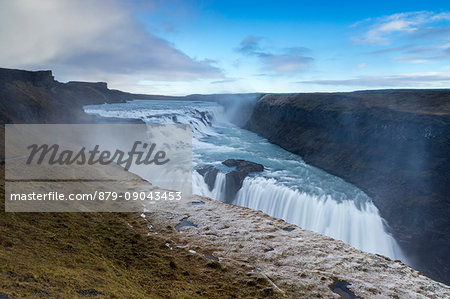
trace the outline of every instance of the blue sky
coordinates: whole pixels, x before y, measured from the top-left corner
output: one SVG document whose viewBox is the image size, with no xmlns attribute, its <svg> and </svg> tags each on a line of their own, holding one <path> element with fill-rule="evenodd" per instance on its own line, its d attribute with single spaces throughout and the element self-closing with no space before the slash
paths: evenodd
<svg viewBox="0 0 450 299">
<path fill-rule="evenodd" d="M 24 0 L 12 1 L 2 0 L 0 4 L 0 43 L 9 46 L 0 48 L 0 66 L 31 69 L 53 69 L 56 78 L 63 81 L 71 80 L 108 81 L 110 87 L 145 93 L 180 95 L 194 93 L 343 91 L 386 88 L 450 88 L 450 1 L 382 1 L 366 3 L 361 1 L 166 1 L 122 1 L 107 0 L 85 1 L 36 1 Z"/>
</svg>

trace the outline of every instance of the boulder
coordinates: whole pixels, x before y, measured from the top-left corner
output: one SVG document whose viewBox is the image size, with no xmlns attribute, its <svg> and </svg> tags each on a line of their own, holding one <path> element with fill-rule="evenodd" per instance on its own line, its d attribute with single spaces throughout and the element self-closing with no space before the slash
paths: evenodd
<svg viewBox="0 0 450 299">
<path fill-rule="evenodd" d="M 212 191 L 214 187 L 216 179 L 217 173 L 218 173 L 218 169 L 213 166 L 207 166 L 203 168 L 197 170 L 198 173 L 203 176 L 205 182 L 208 186 L 209 190 Z"/>
<path fill-rule="evenodd" d="M 226 174 L 225 193 L 224 198 L 226 203 L 231 203 L 234 199 L 236 194 L 242 186 L 244 180 L 248 175 L 250 173 L 257 172 L 261 172 L 264 170 L 264 166 L 260 164 L 253 162 L 240 159 L 228 159 L 224 161 L 221 164 L 234 169 Z M 209 190 L 212 191 L 214 187 L 219 170 L 213 166 L 206 166 L 197 170 L 203 177 L 205 182 L 208 186 Z"/>
<path fill-rule="evenodd" d="M 225 202 L 230 203 L 234 200 L 236 194 L 242 186 L 244 180 L 248 175 L 249 173 L 256 172 L 261 172 L 264 170 L 264 166 L 257 163 L 244 160 L 236 159 L 229 159 L 221 163 L 229 167 L 234 167 L 236 169 L 226 174 Z"/>
</svg>

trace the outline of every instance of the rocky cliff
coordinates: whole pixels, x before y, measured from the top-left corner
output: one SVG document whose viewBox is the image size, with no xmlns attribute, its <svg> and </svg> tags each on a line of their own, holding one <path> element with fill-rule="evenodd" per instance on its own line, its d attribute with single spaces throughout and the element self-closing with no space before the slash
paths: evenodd
<svg viewBox="0 0 450 299">
<path fill-rule="evenodd" d="M 295 226 L 257 211 L 198 196 L 184 196 L 181 201 L 160 201 L 146 204 L 146 213 L 3 213 L 3 198 L 0 199 L 0 298 L 83 298 L 91 296 L 97 298 L 407 298 L 450 298 L 450 287 L 430 279 L 400 262 L 378 255 L 361 252 L 342 242 Z M 118 185 L 127 190 L 165 191 L 129 172 L 125 172 L 116 165 L 107 165 L 104 169 L 96 166 L 88 168 L 93 177 L 113 177 L 117 180 L 102 183 L 106 191 Z M 73 184 L 55 185 L 51 189 L 66 193 L 73 191 Z M 91 193 L 98 189 L 98 183 L 85 183 L 82 192 Z M 0 179 L 0 191 L 4 191 L 4 181 Z M 85 172 L 86 168 L 77 168 L 74 172 Z M 26 189 L 36 189 L 29 185 Z"/>
<path fill-rule="evenodd" d="M 137 213 L 4 213 L 5 191 L 4 129 L 0 128 L 0 299 L 27 297 L 83 298 L 89 296 L 115 298 L 201 298 L 236 297 L 240 298 L 259 297 L 277 298 L 282 296 L 272 290 L 271 283 L 266 279 L 249 279 L 247 273 L 238 266 L 228 265 L 224 266 L 209 258 L 207 254 L 191 253 L 185 248 L 178 247 L 164 236 L 149 233 L 150 224 Z M 138 95 L 108 89 L 106 83 L 69 82 L 61 83 L 54 80 L 51 71 L 33 72 L 0 68 L 0 119 L 4 123 L 80 123 L 137 121 L 120 119 L 102 119 L 87 115 L 83 111 L 83 105 L 118 102 L 138 98 L 160 99 L 165 97 Z M 129 180 L 113 184 L 129 184 L 130 189 L 139 190 L 136 183 L 146 190 L 153 188 L 150 183 L 130 173 L 125 173 Z M 176 229 L 166 226 L 165 230 L 174 233 L 172 237 L 178 237 Z M 445 286 L 431 282 L 443 291 L 449 293 Z M 118 170 L 116 166 L 108 170 L 108 177 Z M 55 184 L 53 188 L 61 189 L 62 185 Z M 85 192 L 94 191 L 85 188 Z"/>
<path fill-rule="evenodd" d="M 106 83 L 102 82 L 93 83 L 87 82 L 75 82 L 61 83 L 55 80 L 51 71 L 29 71 L 8 69 L 0 68 L 0 118 L 3 124 L 8 123 L 59 123 L 94 122 L 100 120 L 94 117 L 86 115 L 83 110 L 82 105 L 121 102 L 135 98 L 139 95 L 108 89 Z"/>
<path fill-rule="evenodd" d="M 259 100 L 246 127 L 282 147 L 301 156 L 307 163 L 317 166 L 354 184 L 371 196 L 382 215 L 388 222 L 396 238 L 415 266 L 433 278 L 450 283 L 450 263 L 448 256 L 450 217 L 450 202 L 448 193 L 450 184 L 450 159 L 449 155 L 450 143 L 450 90 L 385 90 L 347 93 L 325 93 L 266 95 Z"/>
<path fill-rule="evenodd" d="M 230 295 L 241 297 L 287 297 L 338 296 L 330 292 L 345 291 L 347 281 L 355 294 L 365 297 L 444 297 L 449 295 L 448 287 L 428 279 L 399 262 L 360 252 L 338 241 L 299 229 L 285 230 L 288 224 L 258 212 L 197 197 L 191 205 L 167 206 L 146 216 L 145 221 L 137 214 L 68 214 L 4 213 L 4 165 L 0 164 L 0 255 L 1 297 L 39 295 L 73 297 L 78 294 L 100 295 L 107 289 L 110 296 L 211 297 Z M 381 186 L 370 170 L 378 164 L 363 160 L 343 161 L 346 148 L 355 160 L 361 147 L 371 152 L 384 151 L 381 144 L 370 151 L 371 132 L 379 131 L 379 140 L 385 140 L 383 133 L 395 140 L 395 131 L 408 143 L 415 122 L 422 133 L 419 120 L 413 121 L 415 115 L 435 121 L 414 141 L 431 140 L 436 143 L 432 157 L 437 157 L 448 143 L 448 93 L 444 92 L 447 102 L 431 91 L 428 96 L 429 107 L 422 106 L 422 113 L 416 113 L 410 104 L 404 105 L 400 100 L 393 109 L 380 102 L 357 100 L 364 95 L 342 94 L 355 101 L 334 100 L 335 94 L 325 95 L 323 100 L 295 100 L 298 96 L 265 96 L 256 105 L 249 127 L 283 146 L 299 153 L 308 161 L 325 161 L 334 167 L 340 163 L 345 166 L 334 170 L 325 163 L 321 166 L 333 173 L 353 173 L 355 166 L 373 187 L 364 190 L 386 192 L 373 197 L 384 214 L 390 205 L 394 207 L 390 221 L 398 237 L 407 245 L 430 232 L 429 244 L 418 244 L 421 254 L 429 247 L 429 255 L 420 255 L 434 276 L 439 279 L 449 272 L 445 254 L 448 243 L 448 222 L 445 201 L 440 201 L 448 179 L 445 175 L 448 168 L 446 153 L 434 164 L 439 170 L 423 171 L 430 178 L 432 195 L 418 195 L 412 191 L 421 186 L 408 185 L 410 190 L 387 183 Z M 119 102 L 135 98 L 160 99 L 169 97 L 137 95 L 108 89 L 106 83 L 56 82 L 50 71 L 32 72 L 0 68 L 0 117 L 4 123 L 67 123 L 100 121 L 83 113 L 82 105 Z M 419 213 L 422 207 L 426 216 L 411 215 L 411 219 L 434 220 L 427 224 L 419 223 L 411 228 L 404 218 L 391 222 L 391 219 L 409 214 L 396 207 L 402 204 Z M 173 225 L 187 218 L 195 224 L 199 231 L 174 230 Z M 407 183 L 416 170 L 405 167 L 404 172 L 396 175 Z M 370 122 L 386 120 L 377 131 Z M 361 139 L 360 127 L 367 128 L 367 140 Z M 333 165 L 329 150 L 336 150 L 334 158 L 340 161 Z M 148 232 L 147 218 L 158 231 Z M 402 129 L 395 127 L 396 119 L 406 127 Z M 389 190 L 403 195 L 389 197 Z M 418 164 L 428 170 L 430 162 Z M 428 141 L 418 149 L 428 150 Z M 70 282 L 61 273 L 71 273 Z M 398 161 L 392 157 L 383 164 Z M 391 127 L 384 127 L 388 121 L 394 122 Z M 357 184 L 350 176 L 340 175 Z M 337 118 L 343 123 L 335 128 Z M 0 155 L 3 159 L 3 137 Z M 403 115 L 411 115 L 407 122 Z M 392 153 L 398 153 L 398 148 L 393 148 Z M 405 194 L 415 194 L 407 199 Z M 415 253 L 412 245 L 409 252 Z M 301 149 L 310 150 L 302 154 Z M 348 148 L 341 144 L 349 143 Z"/>
<path fill-rule="evenodd" d="M 253 108 L 255 101 L 262 94 L 222 94 L 175 96 L 136 94 L 109 89 L 106 82 L 83 82 L 73 81 L 62 83 L 55 80 L 51 71 L 31 71 L 0 68 L 0 120 L 3 124 L 8 123 L 81 123 L 104 122 L 123 122 L 125 119 L 102 118 L 86 115 L 83 110 L 83 105 L 89 105 L 124 102 L 128 100 L 139 99 L 157 100 L 206 101 L 214 101 L 224 105 L 226 113 L 233 122 L 239 125 L 245 124 Z M 125 120 L 129 122 L 136 122 L 131 120 Z"/>
</svg>

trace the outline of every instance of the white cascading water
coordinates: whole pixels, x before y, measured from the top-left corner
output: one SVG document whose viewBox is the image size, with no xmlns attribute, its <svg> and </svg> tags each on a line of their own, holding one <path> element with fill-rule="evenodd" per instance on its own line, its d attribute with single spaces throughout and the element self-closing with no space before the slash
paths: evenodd
<svg viewBox="0 0 450 299">
<path fill-rule="evenodd" d="M 236 195 L 233 204 L 263 211 L 270 215 L 309 230 L 333 237 L 364 251 L 381 254 L 391 258 L 406 261 L 396 241 L 386 230 L 387 226 L 370 198 L 360 190 L 343 180 L 304 163 L 301 158 L 283 150 L 257 135 L 237 127 L 226 120 L 222 106 L 216 103 L 192 101 L 133 101 L 123 104 L 85 106 L 86 112 L 107 117 L 138 118 L 150 123 L 182 123 L 191 124 L 193 128 L 193 164 L 196 169 L 209 165 L 214 165 L 219 169 L 213 189 L 209 190 L 204 178 L 195 170 L 193 174 L 193 191 L 197 194 L 224 201 L 226 182 L 225 173 L 231 170 L 220 163 L 230 158 L 247 160 L 262 164 L 266 167 L 263 173 L 251 174 L 244 180 L 243 185 Z"/>
<path fill-rule="evenodd" d="M 370 202 L 364 204 L 358 209 L 351 200 L 339 202 L 333 200 L 330 195 L 318 197 L 277 185 L 273 180 L 266 180 L 259 178 L 252 178 L 244 181 L 243 188 L 237 193 L 236 204 L 265 212 L 273 216 L 307 229 L 341 240 L 364 251 L 378 253 L 395 258 L 402 257 L 394 238 L 385 232 L 383 221 L 378 212 L 377 208 Z"/>
</svg>

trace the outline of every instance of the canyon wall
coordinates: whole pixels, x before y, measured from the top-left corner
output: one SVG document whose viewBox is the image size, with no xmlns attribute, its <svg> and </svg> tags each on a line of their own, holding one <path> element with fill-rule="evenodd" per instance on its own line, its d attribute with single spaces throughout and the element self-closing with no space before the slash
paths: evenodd
<svg viewBox="0 0 450 299">
<path fill-rule="evenodd" d="M 269 95 L 259 98 L 246 127 L 288 150 L 301 156 L 306 162 L 343 178 L 357 186 L 371 196 L 383 216 L 388 222 L 394 235 L 409 256 L 414 266 L 433 278 L 450 284 L 450 267 L 448 257 L 450 218 L 449 188 L 450 184 L 450 164 L 448 152 L 450 143 L 450 90 L 398 90 L 394 91 L 369 91 L 365 92 Z M 108 89 L 106 83 L 69 82 L 65 83 L 56 82 L 50 70 L 33 72 L 0 68 L 0 118 L 3 123 L 81 123 L 128 121 L 101 118 L 84 114 L 83 105 L 121 102 L 134 99 L 163 99 L 186 100 L 198 99 L 198 95 L 187 97 L 174 97 L 139 95 Z M 226 101 L 230 95 L 211 95 L 199 100 L 222 97 Z M 254 94 L 247 97 L 254 98 L 259 94 Z"/>
<path fill-rule="evenodd" d="M 83 105 L 122 102 L 133 99 L 140 96 L 120 91 L 108 89 L 107 84 L 103 82 L 74 82 L 62 83 L 55 80 L 51 71 L 29 71 L 0 68 L 0 118 L 3 124 L 8 123 L 89 123 L 106 120 L 87 115 L 83 112 Z"/>
<path fill-rule="evenodd" d="M 450 223 L 449 175 L 450 167 L 450 90 L 383 90 L 346 93 L 323 93 L 267 95 L 258 100 L 246 128 L 264 137 L 287 150 L 301 156 L 308 163 L 340 177 L 357 186 L 370 196 L 390 226 L 393 234 L 409 257 L 412 264 L 425 273 L 435 279 L 450 283 L 450 262 L 448 258 L 449 233 Z"/>
</svg>

